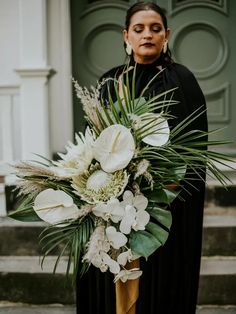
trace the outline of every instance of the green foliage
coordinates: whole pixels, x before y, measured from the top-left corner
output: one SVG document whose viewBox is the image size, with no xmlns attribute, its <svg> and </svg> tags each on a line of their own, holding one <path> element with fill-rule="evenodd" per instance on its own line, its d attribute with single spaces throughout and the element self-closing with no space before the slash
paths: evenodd
<svg viewBox="0 0 236 314">
<path fill-rule="evenodd" d="M 19 203 L 20 203 L 16 210 L 10 213 L 9 216 L 10 217 L 16 220 L 17 220 L 25 222 L 42 221 L 41 220 L 36 213 L 33 208 L 33 203 L 35 196 L 33 195 L 27 195 L 27 196 L 20 200 Z"/>
<path fill-rule="evenodd" d="M 148 207 L 147 211 L 150 215 L 152 217 L 160 224 L 168 230 L 170 230 L 170 229 L 172 222 L 172 216 L 170 211 L 162 208 L 160 207 L 155 206 L 151 207 Z"/>
<path fill-rule="evenodd" d="M 130 237 L 130 245 L 131 251 L 135 254 L 145 257 L 146 259 L 162 245 L 162 243 L 152 234 L 144 230 L 143 232 L 142 230 L 138 232 L 131 232 Z M 160 229 L 161 233 L 164 229 Z"/>
<path fill-rule="evenodd" d="M 41 262 L 42 267 L 47 255 L 50 255 L 56 248 L 59 252 L 54 268 L 53 272 L 55 273 L 62 256 L 66 256 L 68 257 L 66 273 L 67 277 L 72 272 L 72 279 L 74 283 L 78 273 L 81 275 L 87 271 L 90 265 L 82 263 L 82 257 L 85 252 L 86 246 L 94 229 L 94 222 L 90 215 L 85 217 L 68 225 L 64 226 L 59 224 L 56 226 L 50 226 L 44 229 L 40 236 L 40 242 L 44 255 Z"/>
<path fill-rule="evenodd" d="M 151 192 L 147 194 L 148 198 L 150 202 L 153 202 L 157 204 L 161 204 L 170 205 L 173 201 L 178 195 L 180 191 L 170 190 L 165 188 L 163 189 L 158 189 Z"/>
</svg>

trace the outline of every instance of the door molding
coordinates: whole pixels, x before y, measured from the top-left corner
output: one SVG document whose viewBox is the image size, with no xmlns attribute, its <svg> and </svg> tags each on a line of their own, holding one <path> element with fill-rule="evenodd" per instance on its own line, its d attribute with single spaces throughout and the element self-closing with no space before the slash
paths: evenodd
<svg viewBox="0 0 236 314">
<path fill-rule="evenodd" d="M 183 41 L 185 36 L 191 36 L 192 32 L 201 30 L 205 32 L 209 36 L 213 37 L 217 42 L 217 46 L 215 50 L 219 53 L 213 61 L 207 66 L 202 69 L 192 69 L 194 73 L 197 78 L 205 79 L 210 77 L 218 73 L 224 66 L 229 56 L 229 51 L 228 44 L 226 38 L 222 36 L 218 29 L 216 25 L 209 23 L 205 21 L 200 21 L 196 22 L 190 22 L 180 26 L 173 34 L 171 39 L 172 41 L 172 47 L 175 47 L 175 55 L 179 61 L 178 54 L 178 49 L 180 49 L 181 42 Z M 203 48 L 207 50 L 207 47 L 200 47 Z"/>
<path fill-rule="evenodd" d="M 208 8 L 212 10 L 216 10 L 222 13 L 223 14 L 228 15 L 228 1 L 226 0 L 219 0 L 218 2 L 214 2 L 210 0 L 200 1 L 202 0 L 196 1 L 198 0 L 181 1 L 175 0 L 170 0 L 169 2 L 168 0 L 169 8 L 169 15 L 172 16 L 180 12 L 181 11 L 191 8 L 198 7 L 203 7 Z"/>
</svg>

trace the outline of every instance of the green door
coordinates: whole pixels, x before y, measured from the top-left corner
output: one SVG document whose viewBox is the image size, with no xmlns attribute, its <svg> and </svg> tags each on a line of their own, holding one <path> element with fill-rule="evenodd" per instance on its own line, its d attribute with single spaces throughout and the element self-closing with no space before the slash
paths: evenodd
<svg viewBox="0 0 236 314">
<path fill-rule="evenodd" d="M 91 84 L 95 85 L 100 76 L 109 69 L 117 65 L 125 63 L 125 55 L 122 43 L 122 31 L 124 27 L 125 12 L 129 6 L 129 1 L 101 1 L 71 0 L 72 41 L 72 51 L 73 75 L 81 85 L 89 87 Z M 74 119 L 75 131 L 77 131 L 84 127 L 83 113 L 77 100 L 75 98 L 74 105 Z"/>
<path fill-rule="evenodd" d="M 207 102 L 210 128 L 218 128 L 225 127 L 221 133 L 220 137 L 236 142 L 236 106 L 232 104 L 236 101 L 236 86 L 235 63 L 233 59 L 236 54 L 236 39 L 234 35 L 236 30 L 236 0 L 165 0 L 154 1 L 167 10 L 169 23 L 172 33 L 170 44 L 174 60 L 185 65 L 193 71 L 203 89 Z M 138 1 L 85 1 L 71 0 L 71 4 L 73 67 L 73 76 L 83 85 L 89 86 L 96 83 L 97 79 L 110 68 L 123 63 L 125 59 L 123 47 L 122 32 L 126 9 L 133 3 Z M 80 129 L 83 125 L 82 113 L 77 102 L 75 102 L 74 112 L 75 118 L 75 130 Z M 219 134 L 212 136 L 219 139 Z"/>
<path fill-rule="evenodd" d="M 236 0 L 208 0 L 202 1 L 176 0 L 174 1 L 168 1 L 170 26 L 172 30 L 171 46 L 175 60 L 189 67 L 194 73 L 203 90 L 206 97 L 208 112 L 209 125 L 211 129 L 224 128 L 221 132 L 212 136 L 213 139 L 227 139 L 236 142 L 236 108 L 235 104 L 236 98 L 236 79 L 235 70 L 236 36 L 234 35 L 236 31 Z"/>
</svg>

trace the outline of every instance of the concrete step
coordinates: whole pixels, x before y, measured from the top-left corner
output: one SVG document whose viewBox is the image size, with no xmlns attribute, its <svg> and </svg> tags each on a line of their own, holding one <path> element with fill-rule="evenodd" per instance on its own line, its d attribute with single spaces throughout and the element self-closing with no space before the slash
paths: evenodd
<svg viewBox="0 0 236 314">
<path fill-rule="evenodd" d="M 215 256 L 213 257 L 202 257 L 201 264 L 201 272 L 199 287 L 198 304 L 206 304 L 225 305 L 229 304 L 236 305 L 236 299 L 235 295 L 236 289 L 236 256 L 229 256 L 225 257 L 221 256 Z"/>
<path fill-rule="evenodd" d="M 0 301 L 0 314 L 76 314 L 76 310 L 75 306 L 64 306 L 59 304 L 57 305 L 54 304 L 45 306 L 46 305 L 35 305 L 16 303 L 1 303 Z M 236 314 L 236 307 L 232 306 L 214 306 L 208 305 L 210 306 L 201 306 L 197 308 L 196 314 Z"/>
<path fill-rule="evenodd" d="M 23 222 L 17 221 L 7 217 L 0 217 L 0 239 L 7 239 L 7 241 L 0 241 L 0 255 L 5 255 L 3 256 L 9 255 L 38 256 L 42 254 L 42 250 L 39 244 L 39 236 L 42 231 L 46 226 L 46 224 L 42 222 Z M 56 255 L 57 251 L 56 249 L 52 251 L 52 255 Z"/>
<path fill-rule="evenodd" d="M 204 220 L 203 236 L 202 255 L 207 256 L 221 255 L 226 256 L 236 256 L 236 209 L 232 215 L 232 212 L 225 212 L 220 215 L 207 208 Z M 39 245 L 39 235 L 45 226 L 46 225 L 40 222 L 28 223 L 19 222 L 9 218 L 0 218 L 0 239 L 7 239 L 7 241 L 0 241 L 0 255 L 26 255 L 33 256 L 43 254 Z M 56 249 L 55 251 L 51 254 L 56 254 Z"/>
<path fill-rule="evenodd" d="M 236 256 L 236 210 L 233 214 L 231 213 L 227 213 L 215 215 L 216 214 L 210 215 L 208 210 L 208 215 L 206 214 L 204 218 L 203 238 L 202 247 L 202 256 L 213 256 L 217 255 L 230 256 Z"/>
<path fill-rule="evenodd" d="M 0 256 L 0 301 L 32 303 L 33 304 L 48 304 L 52 303 L 73 304 L 75 300 L 75 292 L 71 285 L 65 281 L 66 258 L 63 258 L 59 265 L 56 276 L 51 273 L 56 260 L 56 256 L 47 257 L 43 269 L 40 268 L 40 262 L 38 257 L 30 256 Z M 198 304 L 211 304 L 224 305 L 231 304 L 236 305 L 235 290 L 236 292 L 236 257 L 202 257 L 200 283 Z"/>
<path fill-rule="evenodd" d="M 16 303 L 0 302 L 0 314 L 76 314 L 76 309 L 74 305 L 67 306 L 60 304 L 40 305 L 34 305 L 28 304 Z"/>
<path fill-rule="evenodd" d="M 57 271 L 55 275 L 52 274 L 54 264 L 56 260 L 55 256 L 48 257 L 45 261 L 43 268 L 41 270 L 39 257 L 35 256 L 0 256 L 0 301 L 15 302 L 21 302 L 33 304 L 49 304 L 54 303 L 71 304 L 75 304 L 75 289 L 72 287 L 70 278 L 66 281 L 65 272 L 67 263 L 66 262 L 66 258 L 62 258 L 61 262 L 59 263 Z"/>
<path fill-rule="evenodd" d="M 234 207 L 236 210 L 236 200 L 235 196 L 236 192 L 236 184 L 230 185 L 229 185 L 226 190 L 223 186 L 217 183 L 215 184 L 208 184 L 206 188 L 206 194 L 205 201 L 206 199 L 206 204 L 214 204 L 215 206 L 222 207 Z"/>
<path fill-rule="evenodd" d="M 236 314 L 236 307 L 231 305 L 225 306 L 219 306 L 209 305 L 207 306 L 199 306 L 197 309 L 196 314 Z"/>
</svg>

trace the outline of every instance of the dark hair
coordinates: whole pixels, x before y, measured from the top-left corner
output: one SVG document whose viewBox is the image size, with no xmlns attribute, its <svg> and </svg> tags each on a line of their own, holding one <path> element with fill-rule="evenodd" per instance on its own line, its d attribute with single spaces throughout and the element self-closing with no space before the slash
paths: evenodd
<svg viewBox="0 0 236 314">
<path fill-rule="evenodd" d="M 165 9 L 162 8 L 156 4 L 152 2 L 137 2 L 128 9 L 126 14 L 125 25 L 125 29 L 128 31 L 130 24 L 132 16 L 136 13 L 140 11 L 150 10 L 154 11 L 160 15 L 162 19 L 163 24 L 166 31 L 168 28 L 167 20 L 166 16 L 166 12 Z M 169 47 L 168 46 L 166 53 L 161 52 L 161 56 L 160 57 L 164 65 L 165 64 L 172 63 L 171 54 Z"/>
</svg>

